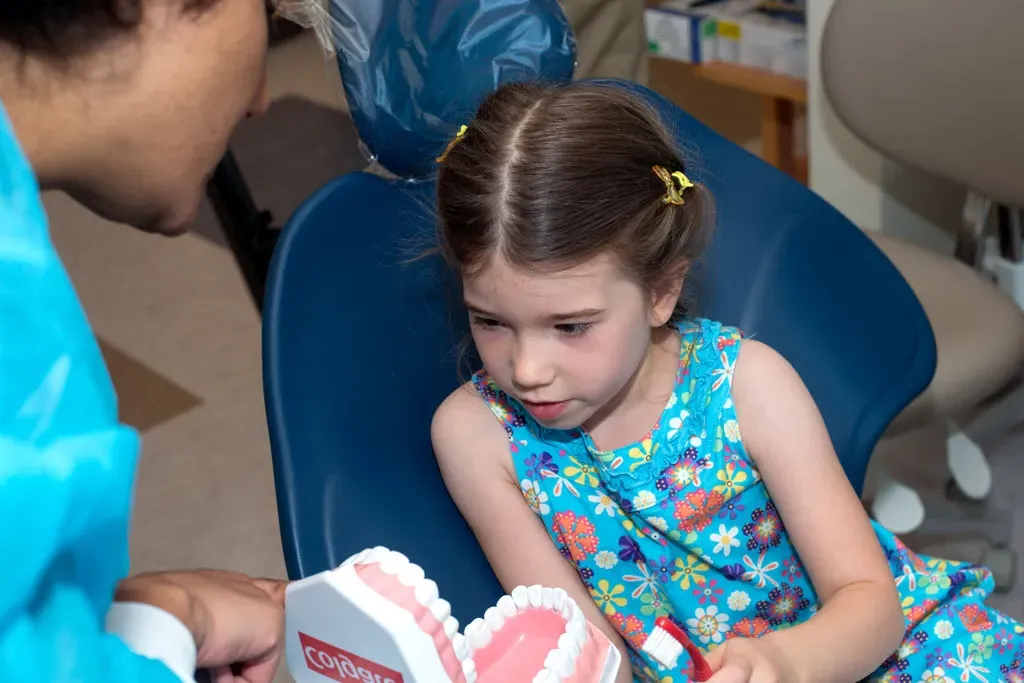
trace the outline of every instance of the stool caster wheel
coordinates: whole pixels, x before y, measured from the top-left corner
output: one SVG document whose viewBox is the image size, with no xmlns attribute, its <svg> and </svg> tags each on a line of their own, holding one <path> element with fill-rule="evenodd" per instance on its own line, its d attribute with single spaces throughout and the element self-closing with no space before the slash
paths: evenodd
<svg viewBox="0 0 1024 683">
<path fill-rule="evenodd" d="M 925 518 L 925 508 L 923 502 L 917 492 L 905 485 L 889 477 L 885 477 L 879 483 L 875 498 L 871 506 L 871 512 L 874 519 L 885 528 L 896 535 L 902 535 L 912 532 L 922 524 Z"/>
<path fill-rule="evenodd" d="M 967 499 L 961 492 L 954 479 L 951 477 L 946 479 L 944 490 L 945 498 L 950 501 L 957 501 L 962 502 Z"/>
<path fill-rule="evenodd" d="M 1013 587 L 1016 579 L 1017 563 L 1016 553 L 1010 548 L 1003 546 L 995 546 L 987 549 L 982 558 L 982 564 L 991 571 L 995 585 L 996 592 L 1004 593 L 1010 591 Z"/>
<path fill-rule="evenodd" d="M 947 440 L 947 457 L 949 469 L 956 486 L 962 496 L 974 501 L 982 501 L 990 494 L 992 486 L 992 473 L 984 452 L 979 445 L 962 431 L 956 430 L 951 433 Z"/>
<path fill-rule="evenodd" d="M 977 506 L 985 503 L 985 498 L 974 498 L 967 495 L 953 477 L 946 480 L 944 492 L 947 501 L 961 505 L 972 505 Z"/>
</svg>

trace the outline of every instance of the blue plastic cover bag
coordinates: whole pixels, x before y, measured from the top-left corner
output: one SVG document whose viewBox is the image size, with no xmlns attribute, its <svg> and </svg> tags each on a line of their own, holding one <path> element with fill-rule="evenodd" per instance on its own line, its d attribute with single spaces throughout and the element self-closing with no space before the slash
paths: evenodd
<svg viewBox="0 0 1024 683">
<path fill-rule="evenodd" d="M 352 119 L 367 150 L 384 168 L 401 177 L 418 178 L 433 174 L 434 160 L 463 123 L 468 122 L 484 98 L 504 83 L 540 79 L 557 82 L 571 82 L 576 64 L 576 44 L 569 23 L 557 0 L 278 0 L 278 12 L 299 24 L 315 28 L 326 48 L 335 51 Z"/>
<path fill-rule="evenodd" d="M 152 682 L 171 683 L 178 679 L 161 663 L 135 655 L 117 638 L 105 633 L 104 622 L 116 585 L 128 569 L 128 526 L 139 441 L 135 431 L 118 423 L 115 396 L 101 353 L 70 282 L 51 243 L 36 181 L 15 139 L 4 109 L 0 106 L 0 681 Z"/>
</svg>

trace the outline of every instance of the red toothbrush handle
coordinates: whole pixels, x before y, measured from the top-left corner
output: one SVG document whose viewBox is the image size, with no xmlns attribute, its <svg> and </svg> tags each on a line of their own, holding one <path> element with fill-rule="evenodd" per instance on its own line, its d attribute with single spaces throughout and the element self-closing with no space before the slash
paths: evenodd
<svg viewBox="0 0 1024 683">
<path fill-rule="evenodd" d="M 702 683 L 710 679 L 713 673 L 708 663 L 698 648 L 690 641 L 683 642 L 684 647 L 689 654 L 694 668 L 694 677 L 697 682 Z"/>
<path fill-rule="evenodd" d="M 659 617 L 656 621 L 656 626 L 662 628 L 681 644 L 691 659 L 694 671 L 694 680 L 698 683 L 703 683 L 712 677 L 712 671 L 702 652 L 695 646 L 686 633 L 667 617 Z"/>
</svg>

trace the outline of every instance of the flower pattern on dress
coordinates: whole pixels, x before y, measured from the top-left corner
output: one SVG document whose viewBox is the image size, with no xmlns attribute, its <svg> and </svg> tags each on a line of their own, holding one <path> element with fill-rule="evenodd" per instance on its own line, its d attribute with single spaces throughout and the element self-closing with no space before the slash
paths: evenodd
<svg viewBox="0 0 1024 683">
<path fill-rule="evenodd" d="M 695 645 L 707 651 L 733 638 L 754 638 L 809 620 L 820 607 L 818 597 L 756 467 L 745 450 L 731 396 L 731 383 L 743 336 L 737 329 L 699 318 L 682 326 L 676 389 L 654 427 L 637 442 L 615 451 L 600 451 L 583 430 L 556 433 L 538 424 L 483 371 L 474 375 L 474 385 L 509 434 L 511 454 L 524 500 L 545 525 L 558 551 L 573 565 L 597 606 L 626 642 L 636 683 L 681 683 L 691 680 L 692 664 L 684 653 L 675 669 L 667 671 L 641 650 L 658 617 L 668 617 L 689 633 Z M 902 644 L 868 679 L 876 683 L 1024 683 L 1024 626 L 983 604 L 994 587 L 990 573 L 980 566 L 917 555 L 892 534 L 874 526 L 901 597 L 907 632 Z"/>
</svg>

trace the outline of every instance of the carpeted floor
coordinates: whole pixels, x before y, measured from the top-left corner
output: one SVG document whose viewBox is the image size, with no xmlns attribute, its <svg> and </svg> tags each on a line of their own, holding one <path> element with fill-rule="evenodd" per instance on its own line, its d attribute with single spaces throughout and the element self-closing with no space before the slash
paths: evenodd
<svg viewBox="0 0 1024 683">
<path fill-rule="evenodd" d="M 286 95 L 274 101 L 264 116 L 244 121 L 233 138 L 231 147 L 259 208 L 271 211 L 277 225 L 282 225 L 305 198 L 318 188 L 340 175 L 368 167 L 369 161 L 361 150 L 355 129 L 346 113 L 299 95 Z M 224 246 L 225 239 L 211 207 L 206 203 L 197 219 L 193 232 Z"/>
</svg>

